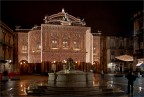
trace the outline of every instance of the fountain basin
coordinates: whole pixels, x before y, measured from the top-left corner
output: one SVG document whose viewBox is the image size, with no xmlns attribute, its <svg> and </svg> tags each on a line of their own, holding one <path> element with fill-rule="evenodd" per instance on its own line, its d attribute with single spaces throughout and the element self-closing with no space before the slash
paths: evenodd
<svg viewBox="0 0 144 97">
<path fill-rule="evenodd" d="M 60 71 L 56 73 L 51 73 L 47 74 L 49 75 L 48 80 L 48 86 L 63 87 L 92 87 L 93 85 L 93 74 L 91 73 L 84 72 L 76 70 L 71 70 L 73 71 L 67 71 L 69 72 L 64 71 Z"/>
</svg>

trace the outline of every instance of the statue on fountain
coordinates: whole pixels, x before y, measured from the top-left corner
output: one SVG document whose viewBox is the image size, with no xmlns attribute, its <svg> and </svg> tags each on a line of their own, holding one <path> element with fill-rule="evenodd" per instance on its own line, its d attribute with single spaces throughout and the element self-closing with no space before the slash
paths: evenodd
<svg viewBox="0 0 144 97">
<path fill-rule="evenodd" d="M 72 58 L 68 58 L 67 60 L 66 69 L 70 71 L 75 69 L 74 63 Z"/>
<path fill-rule="evenodd" d="M 92 87 L 93 83 L 93 75 L 92 73 L 84 72 L 79 70 L 75 70 L 75 64 L 72 58 L 68 58 L 67 61 L 64 61 L 64 69 L 55 73 L 49 73 L 48 82 L 48 86 L 59 87 L 85 87 L 89 86 Z"/>
</svg>

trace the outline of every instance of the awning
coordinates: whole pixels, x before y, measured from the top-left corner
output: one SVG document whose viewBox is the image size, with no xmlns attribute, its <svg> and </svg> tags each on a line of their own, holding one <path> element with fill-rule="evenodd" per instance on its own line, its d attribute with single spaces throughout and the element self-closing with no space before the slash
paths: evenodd
<svg viewBox="0 0 144 97">
<path fill-rule="evenodd" d="M 143 63 L 138 63 L 136 66 L 144 67 L 144 63 L 142 62 Z"/>
<path fill-rule="evenodd" d="M 121 55 L 116 57 L 115 58 L 122 61 L 133 61 L 133 56 L 127 55 Z"/>
</svg>

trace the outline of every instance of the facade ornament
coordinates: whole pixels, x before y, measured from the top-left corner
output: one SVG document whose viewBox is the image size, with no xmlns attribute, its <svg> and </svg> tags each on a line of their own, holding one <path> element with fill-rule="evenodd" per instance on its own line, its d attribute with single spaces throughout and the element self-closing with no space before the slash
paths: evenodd
<svg viewBox="0 0 144 97">
<path fill-rule="evenodd" d="M 22 26 L 15 26 L 16 28 L 16 30 L 20 28 Z"/>
<path fill-rule="evenodd" d="M 84 17 L 81 21 L 83 25 L 86 25 L 86 23 L 84 19 Z"/>
<path fill-rule="evenodd" d="M 67 15 L 67 13 L 64 13 L 63 21 L 61 21 L 61 25 L 71 25 L 71 23 Z"/>
<path fill-rule="evenodd" d="M 62 11 L 56 14 L 50 15 L 51 16 L 46 15 L 43 20 L 44 20 L 44 23 L 49 24 L 56 24 L 60 25 L 58 24 L 63 25 L 69 25 L 76 26 L 74 25 L 79 26 L 85 26 L 86 24 L 83 18 L 82 20 L 79 18 L 77 18 L 73 16 L 68 14 L 68 13 L 65 12 L 64 8 L 62 8 Z"/>
<path fill-rule="evenodd" d="M 68 17 L 67 16 L 66 12 L 65 15 L 65 19 L 66 21 L 70 21 Z"/>
<path fill-rule="evenodd" d="M 44 23 L 48 23 L 49 19 L 48 15 L 46 15 L 43 20 L 44 20 Z"/>
</svg>

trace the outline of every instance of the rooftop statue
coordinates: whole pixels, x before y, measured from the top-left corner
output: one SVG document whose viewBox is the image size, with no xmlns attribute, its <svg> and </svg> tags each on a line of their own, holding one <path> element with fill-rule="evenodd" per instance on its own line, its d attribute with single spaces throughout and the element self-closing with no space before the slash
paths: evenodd
<svg viewBox="0 0 144 97">
<path fill-rule="evenodd" d="M 45 23 L 48 23 L 49 19 L 48 20 L 48 15 L 46 15 L 43 20 L 44 20 Z"/>
</svg>

